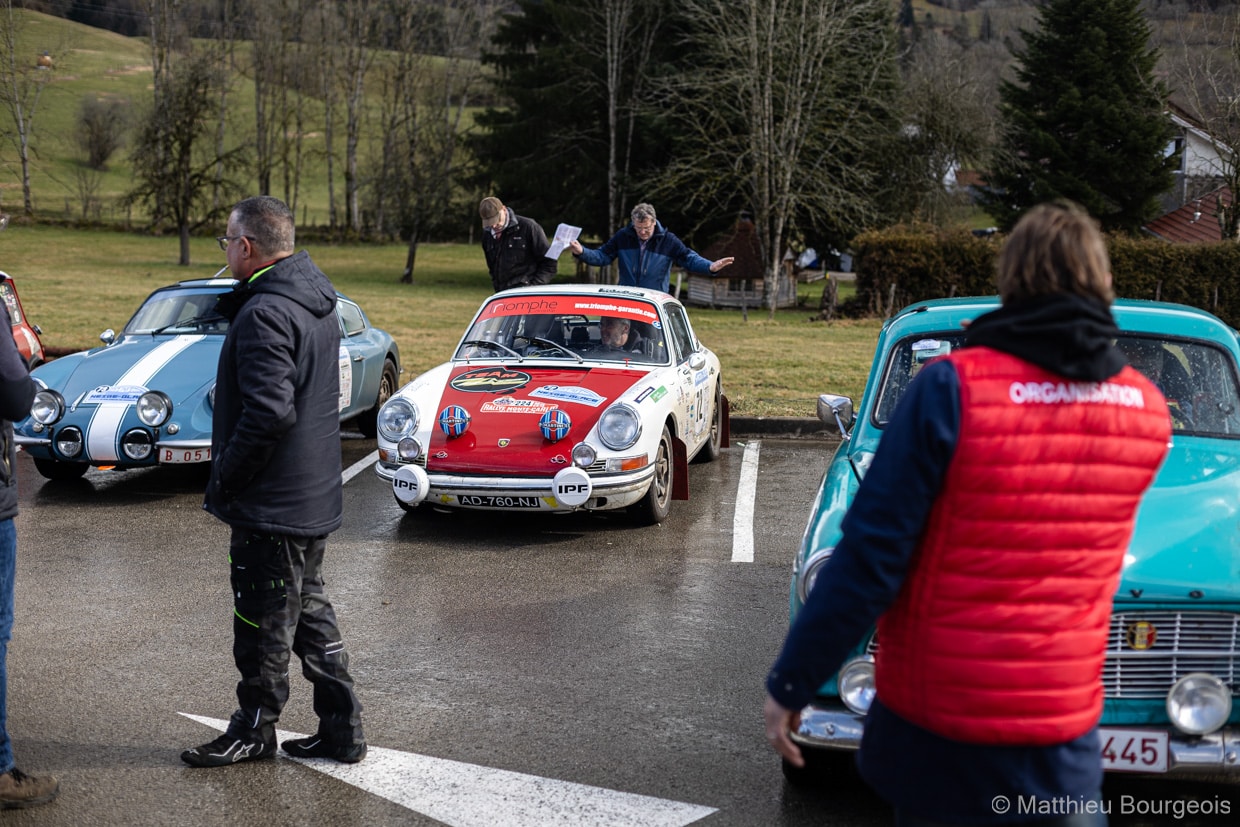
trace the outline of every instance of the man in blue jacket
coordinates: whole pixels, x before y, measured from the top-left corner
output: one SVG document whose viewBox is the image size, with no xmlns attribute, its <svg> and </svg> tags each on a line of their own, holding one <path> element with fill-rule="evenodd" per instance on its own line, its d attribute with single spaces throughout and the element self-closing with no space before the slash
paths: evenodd
<svg viewBox="0 0 1240 827">
<path fill-rule="evenodd" d="M 602 267 L 619 260 L 619 284 L 649 288 L 669 292 L 671 268 L 674 264 L 697 274 L 713 273 L 733 263 L 734 257 L 727 257 L 711 262 L 688 247 L 675 235 L 658 222 L 653 205 L 641 203 L 632 208 L 631 224 L 620 230 L 598 249 L 586 249 L 576 239 L 568 244 L 573 254 L 588 265 Z"/>
<path fill-rule="evenodd" d="M 23 808 L 51 802 L 59 793 L 59 780 L 54 776 L 30 776 L 16 768 L 10 739 L 7 730 L 7 648 L 14 620 L 14 592 L 17 538 L 14 519 L 18 512 L 18 498 L 15 445 L 13 438 L 12 422 L 28 416 L 37 385 L 30 377 L 26 363 L 20 354 L 7 323 L 0 332 L 0 462 L 0 809 Z"/>
<path fill-rule="evenodd" d="M 347 763 L 359 762 L 366 754 L 358 702 L 332 605 L 325 594 L 321 571 L 327 535 L 342 524 L 342 487 L 338 415 L 340 334 L 334 287 L 304 251 L 294 253 L 294 218 L 285 203 L 273 197 L 262 196 L 243 200 L 232 211 L 221 243 L 238 286 L 220 299 L 216 307 L 231 323 L 220 353 L 214 406 L 211 474 L 203 507 L 232 528 L 229 556 L 234 607 L 234 658 L 242 677 L 237 687 L 238 706 L 225 733 L 214 741 L 182 752 L 182 759 L 191 766 L 210 767 L 275 756 L 275 724 L 289 695 L 288 672 L 291 652 L 300 656 L 303 674 L 313 683 L 313 705 L 320 722 L 314 737 L 285 740 L 283 750 L 296 757 L 324 757 Z"/>
</svg>

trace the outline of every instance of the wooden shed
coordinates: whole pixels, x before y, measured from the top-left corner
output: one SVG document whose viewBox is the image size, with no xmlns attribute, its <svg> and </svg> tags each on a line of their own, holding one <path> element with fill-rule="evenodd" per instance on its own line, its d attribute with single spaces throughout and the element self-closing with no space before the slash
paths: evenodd
<svg viewBox="0 0 1240 827">
<path fill-rule="evenodd" d="M 711 261 L 730 256 L 735 258 L 733 264 L 713 274 L 702 275 L 690 273 L 684 275 L 687 280 L 687 296 L 681 296 L 688 304 L 712 307 L 757 307 L 762 305 L 765 282 L 765 275 L 756 228 L 751 218 L 740 218 L 730 231 L 720 236 L 700 253 Z M 797 286 L 795 278 L 782 278 L 780 283 L 777 307 L 795 307 L 797 302 Z"/>
</svg>

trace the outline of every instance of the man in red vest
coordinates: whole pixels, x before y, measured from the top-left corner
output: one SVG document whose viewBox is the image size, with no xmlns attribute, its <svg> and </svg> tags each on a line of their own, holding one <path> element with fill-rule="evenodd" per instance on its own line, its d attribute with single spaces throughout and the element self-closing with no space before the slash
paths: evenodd
<svg viewBox="0 0 1240 827">
<path fill-rule="evenodd" d="M 1097 224 L 1075 205 L 1059 203 L 1035 207 L 1016 225 L 999 257 L 997 287 L 1003 306 L 969 325 L 965 347 L 924 367 L 901 400 L 842 526 L 842 537 L 791 628 L 767 680 L 766 733 L 774 748 L 795 767 L 804 759 L 789 734 L 797 715 L 876 621 L 880 644 L 876 657 L 876 696 L 867 718 L 857 765 L 863 778 L 895 808 L 899 826 L 1030 823 L 1058 827 L 1106 824 L 1100 804 L 1101 766 L 1097 725 L 1104 705 L 1100 678 L 1111 606 L 1139 503 L 1165 456 L 1171 422 L 1163 396 L 1115 347 L 1110 264 Z M 1059 807 L 1047 818 L 994 804 L 1031 798 Z"/>
</svg>

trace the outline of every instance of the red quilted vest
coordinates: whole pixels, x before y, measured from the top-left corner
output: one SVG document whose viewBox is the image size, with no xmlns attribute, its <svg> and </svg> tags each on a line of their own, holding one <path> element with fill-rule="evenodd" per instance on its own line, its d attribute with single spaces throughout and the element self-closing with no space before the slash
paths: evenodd
<svg viewBox="0 0 1240 827">
<path fill-rule="evenodd" d="M 1111 604 L 1140 499 L 1164 458 L 1170 433 L 1170 417 L 1162 395 L 1142 376 L 1130 367 L 1103 383 L 1073 382 L 990 348 L 974 348 L 950 356 L 960 378 L 961 410 L 959 441 L 902 590 L 878 624 L 877 693 L 886 706 L 910 722 L 955 741 L 993 745 L 1052 745 L 1080 737 L 1099 721 L 1103 704 L 1101 675 Z"/>
</svg>

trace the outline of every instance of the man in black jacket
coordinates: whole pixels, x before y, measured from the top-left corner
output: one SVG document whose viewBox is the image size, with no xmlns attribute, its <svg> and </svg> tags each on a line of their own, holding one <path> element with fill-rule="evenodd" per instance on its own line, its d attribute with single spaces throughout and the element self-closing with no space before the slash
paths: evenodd
<svg viewBox="0 0 1240 827">
<path fill-rule="evenodd" d="M 59 791 L 59 780 L 53 776 L 30 776 L 15 767 L 11 743 L 7 731 L 6 701 L 7 689 L 7 649 L 14 618 L 14 584 L 16 569 L 16 531 L 13 520 L 18 511 L 18 495 L 12 422 L 28 416 L 37 385 L 29 376 L 26 363 L 20 354 L 6 321 L 0 333 L 0 442 L 0 532 L 0 809 L 23 808 L 53 801 Z"/>
<path fill-rule="evenodd" d="M 481 201 L 479 209 L 483 227 L 482 245 L 494 290 L 498 291 L 519 286 L 548 283 L 556 275 L 557 259 L 545 257 L 549 246 L 543 228 L 533 220 L 518 215 L 492 195 Z"/>
<path fill-rule="evenodd" d="M 275 755 L 275 724 L 288 697 L 290 651 L 300 656 L 303 675 L 313 683 L 314 709 L 319 718 L 318 732 L 310 738 L 285 740 L 283 750 L 296 757 L 326 757 L 352 764 L 366 755 L 359 704 L 333 609 L 324 591 L 321 570 L 327 535 L 342 523 L 342 490 L 338 415 L 340 338 L 334 287 L 305 252 L 294 253 L 294 218 L 286 205 L 276 198 L 263 196 L 242 200 L 232 211 L 221 243 L 238 286 L 219 300 L 218 310 L 231 321 L 219 359 L 214 406 L 211 473 L 203 508 L 231 526 L 230 558 L 234 611 L 234 658 L 242 677 L 237 687 L 238 705 L 223 736 L 182 753 L 182 759 L 192 766 L 213 767 Z"/>
</svg>

